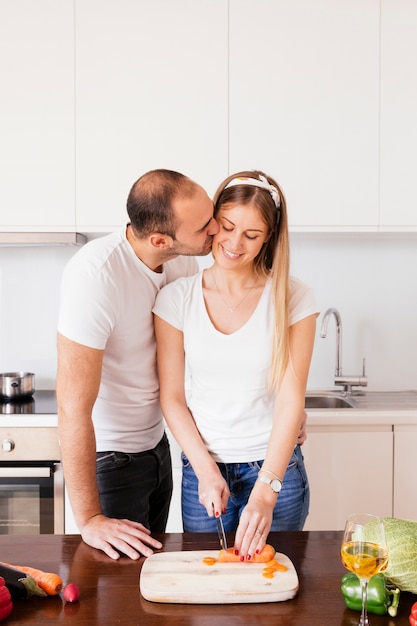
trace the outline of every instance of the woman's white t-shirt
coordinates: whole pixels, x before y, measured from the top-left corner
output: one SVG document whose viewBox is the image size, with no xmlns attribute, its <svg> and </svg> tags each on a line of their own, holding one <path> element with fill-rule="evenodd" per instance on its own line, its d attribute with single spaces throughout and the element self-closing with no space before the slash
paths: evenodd
<svg viewBox="0 0 417 626">
<path fill-rule="evenodd" d="M 189 376 L 188 405 L 201 435 L 214 459 L 218 462 L 230 463 L 254 461 L 264 459 L 271 429 L 274 406 L 274 396 L 268 390 L 268 379 L 270 367 L 274 317 L 271 296 L 271 279 L 267 282 L 256 309 L 249 320 L 237 331 L 231 334 L 225 334 L 217 330 L 210 321 L 204 302 L 202 284 L 202 272 L 194 276 L 179 279 L 164 287 L 159 293 L 153 310 L 156 315 L 183 332 L 187 371 Z M 318 313 L 312 290 L 296 278 L 290 277 L 290 326 L 310 315 Z"/>
</svg>

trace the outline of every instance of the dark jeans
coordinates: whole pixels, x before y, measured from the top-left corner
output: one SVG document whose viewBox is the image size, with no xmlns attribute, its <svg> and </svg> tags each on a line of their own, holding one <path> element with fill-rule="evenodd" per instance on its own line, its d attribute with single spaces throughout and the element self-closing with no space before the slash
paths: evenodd
<svg viewBox="0 0 417 626">
<path fill-rule="evenodd" d="M 138 453 L 127 453 L 111 451 L 96 453 L 96 474 L 101 506 L 103 514 L 109 517 L 124 519 L 140 522 L 153 533 L 165 532 L 173 486 L 170 448 L 166 433 L 154 449 Z"/>
</svg>

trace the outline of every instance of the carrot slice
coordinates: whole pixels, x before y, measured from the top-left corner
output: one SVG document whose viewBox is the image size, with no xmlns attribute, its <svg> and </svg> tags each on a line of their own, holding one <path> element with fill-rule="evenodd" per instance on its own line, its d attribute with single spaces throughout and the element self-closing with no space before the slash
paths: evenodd
<svg viewBox="0 0 417 626">
<path fill-rule="evenodd" d="M 260 554 L 255 554 L 250 561 L 244 561 L 247 563 L 266 563 L 272 560 L 275 554 L 275 549 L 270 544 L 266 544 Z M 240 555 L 234 555 L 234 548 L 228 548 L 227 551 L 223 550 L 220 550 L 218 560 L 220 563 L 225 562 L 241 562 L 241 558 Z"/>
<path fill-rule="evenodd" d="M 287 567 L 284 565 L 279 563 L 274 559 L 267 563 L 263 570 L 263 574 L 262 575 L 267 578 L 273 578 L 274 576 L 277 571 L 286 571 Z"/>
<path fill-rule="evenodd" d="M 212 557 L 204 557 L 203 559 L 203 563 L 206 565 L 211 566 L 215 564 L 216 563 L 216 559 Z"/>
<path fill-rule="evenodd" d="M 279 563 L 280 562 L 275 562 L 275 563 L 274 567 L 275 571 L 287 571 L 288 568 L 284 565 Z"/>
</svg>

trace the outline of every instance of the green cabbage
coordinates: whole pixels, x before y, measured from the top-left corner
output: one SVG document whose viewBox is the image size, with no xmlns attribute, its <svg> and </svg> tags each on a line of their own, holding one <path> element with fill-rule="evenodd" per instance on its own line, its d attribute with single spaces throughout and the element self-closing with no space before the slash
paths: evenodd
<svg viewBox="0 0 417 626">
<path fill-rule="evenodd" d="M 417 594 L 417 521 L 394 518 L 383 518 L 387 543 L 389 563 L 387 568 L 384 572 L 386 579 L 402 591 L 406 591 Z"/>
</svg>

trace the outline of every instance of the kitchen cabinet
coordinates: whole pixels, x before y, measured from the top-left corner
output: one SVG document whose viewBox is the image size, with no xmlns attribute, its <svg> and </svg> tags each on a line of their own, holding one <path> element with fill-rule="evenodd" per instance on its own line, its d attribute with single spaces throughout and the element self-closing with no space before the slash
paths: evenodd
<svg viewBox="0 0 417 626">
<path fill-rule="evenodd" d="M 65 511 L 64 522 L 65 534 L 79 534 L 79 530 L 77 525 L 75 521 L 71 505 L 66 487 L 64 492 L 65 496 L 65 502 L 64 500 Z"/>
<path fill-rule="evenodd" d="M 394 425 L 394 495 L 393 516 L 399 518 L 417 520 L 417 501 L 413 487 L 417 473 L 417 425 Z"/>
<path fill-rule="evenodd" d="M 378 224 L 379 76 L 379 43 L 380 1 L 376 0 L 361 3 L 348 1 L 312 3 L 308 0 L 257 0 L 230 0 L 230 95 L 229 132 L 230 170 L 260 168 L 273 175 L 282 186 L 287 199 L 290 225 L 293 230 L 376 230 Z"/>
<path fill-rule="evenodd" d="M 417 194 L 415 185 L 417 133 L 417 84 L 416 79 L 417 40 L 415 35 L 417 28 L 417 3 L 405 0 L 381 0 L 381 224 L 390 229 L 417 230 L 417 214 L 416 210 Z"/>
<path fill-rule="evenodd" d="M 103 0 L 76 0 L 76 126 L 77 230 L 82 231 L 109 231 L 127 222 L 126 199 L 132 183 L 144 172 L 156 168 L 176 169 L 198 181 L 212 196 L 218 183 L 227 173 L 227 81 L 228 77 L 227 58 L 227 2 L 223 0 L 189 0 L 142 2 Z"/>
<path fill-rule="evenodd" d="M 353 513 L 370 513 L 382 516 L 392 516 L 393 484 L 393 434 L 391 425 L 337 425 L 337 413 L 334 417 L 334 424 L 309 426 L 307 440 L 302 447 L 310 485 L 310 512 L 305 525 L 305 530 L 343 530 L 347 515 Z M 329 413 L 329 420 L 333 419 Z"/>
<path fill-rule="evenodd" d="M 3 0 L 0 4 L 0 71 L 2 83 L 0 105 L 0 230 L 73 230 L 75 225 L 74 102 L 74 0 Z"/>
<path fill-rule="evenodd" d="M 166 428 L 167 435 L 169 440 L 171 452 L 173 477 L 173 491 L 169 514 L 167 525 L 166 532 L 183 532 L 181 509 L 181 492 L 182 472 L 181 449 L 170 431 Z"/>
<path fill-rule="evenodd" d="M 414 180 L 417 138 L 417 84 L 415 79 L 417 4 L 406 0 L 369 0 L 365 3 L 297 0 L 200 0 L 138 2 L 105 0 L 2 0 L 0 7 L 0 69 L 3 83 L 0 105 L 0 230 L 109 232 L 127 221 L 125 206 L 130 187 L 140 174 L 155 167 L 178 169 L 201 183 L 211 196 L 221 178 L 238 169 L 260 168 L 275 176 L 286 194 L 292 231 L 340 232 L 417 231 L 416 194 Z"/>
</svg>

